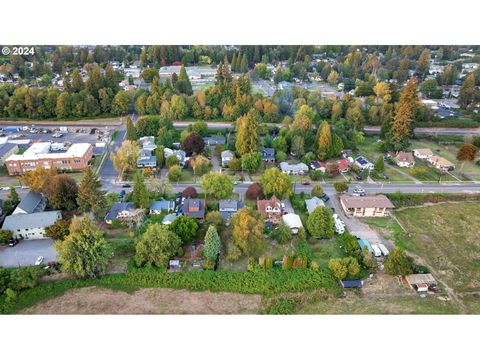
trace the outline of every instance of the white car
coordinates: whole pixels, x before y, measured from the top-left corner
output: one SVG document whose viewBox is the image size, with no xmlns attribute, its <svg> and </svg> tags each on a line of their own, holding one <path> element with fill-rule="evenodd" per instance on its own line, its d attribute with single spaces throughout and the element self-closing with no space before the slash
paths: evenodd
<svg viewBox="0 0 480 360">
<path fill-rule="evenodd" d="M 365 196 L 366 194 L 365 190 L 359 187 L 355 187 L 353 191 L 353 196 Z"/>
<path fill-rule="evenodd" d="M 39 256 L 35 262 L 35 265 L 39 265 L 43 262 L 44 258 L 43 256 Z"/>
</svg>

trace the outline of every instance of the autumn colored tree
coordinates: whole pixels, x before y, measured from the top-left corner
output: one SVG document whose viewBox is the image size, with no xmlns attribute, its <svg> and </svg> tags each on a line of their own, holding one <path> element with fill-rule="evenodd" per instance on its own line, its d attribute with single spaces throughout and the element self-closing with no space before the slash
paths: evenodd
<svg viewBox="0 0 480 360">
<path fill-rule="evenodd" d="M 191 132 L 193 133 L 188 134 L 184 140 L 181 144 L 181 148 L 186 152 L 187 156 L 191 156 L 193 153 L 198 154 L 199 154 L 204 150 L 205 144 L 203 138 L 195 132 Z"/>
<path fill-rule="evenodd" d="M 47 197 L 49 203 L 52 208 L 60 210 L 72 211 L 77 208 L 77 197 L 79 188 L 75 180 L 67 174 L 58 174 L 53 177 L 51 181 L 47 184 L 45 184 L 46 187 L 44 191 Z"/>
<path fill-rule="evenodd" d="M 466 161 L 474 161 L 476 157 L 477 152 L 477 148 L 475 145 L 468 143 L 464 143 L 459 149 L 457 153 L 457 160 L 461 161 L 462 163 L 461 170 L 463 170 L 464 165 Z"/>
<path fill-rule="evenodd" d="M 424 78 L 428 73 L 430 65 L 430 53 L 428 48 L 425 48 L 422 52 L 416 64 L 416 73 L 422 78 Z"/>
<path fill-rule="evenodd" d="M 131 171 L 136 169 L 137 164 L 140 154 L 140 149 L 137 143 L 129 140 L 125 140 L 122 144 L 116 151 L 111 153 L 111 159 L 115 168 L 119 174 L 119 178 L 122 179 L 125 172 Z"/>
<path fill-rule="evenodd" d="M 295 114 L 294 120 L 292 126 L 296 130 L 300 132 L 301 134 L 305 135 L 306 133 L 311 131 L 313 122 L 315 120 L 316 114 L 315 110 L 310 107 L 311 106 L 306 105 L 302 105 L 299 109 Z"/>
<path fill-rule="evenodd" d="M 317 138 L 316 142 L 317 148 L 317 155 L 319 159 L 324 160 L 328 158 L 331 151 L 332 143 L 332 137 L 329 124 L 324 120 L 317 131 Z"/>
<path fill-rule="evenodd" d="M 377 102 L 389 103 L 391 101 L 392 97 L 392 91 L 389 84 L 385 82 L 377 82 L 373 88 L 374 94 L 375 92 Z"/>
<path fill-rule="evenodd" d="M 240 251 L 242 254 L 250 256 L 258 255 L 264 248 L 266 244 L 266 240 L 263 236 L 264 224 L 263 217 L 258 212 L 253 209 L 247 207 L 241 209 L 231 218 L 232 234 L 232 238 L 235 245 Z"/>
<path fill-rule="evenodd" d="M 399 102 L 396 105 L 395 113 L 391 127 L 391 132 L 389 141 L 391 142 L 392 146 L 395 150 L 400 150 L 406 148 L 408 145 L 408 140 L 412 133 L 412 127 L 415 114 L 419 106 L 419 101 L 417 89 L 417 82 L 415 78 L 411 78 L 407 83 L 401 94 Z"/>
<path fill-rule="evenodd" d="M 169 181 L 173 182 L 177 182 L 181 180 L 182 176 L 182 174 L 181 169 L 179 165 L 174 165 L 170 167 L 167 173 L 167 177 Z"/>
<path fill-rule="evenodd" d="M 241 156 L 248 153 L 256 151 L 258 147 L 259 140 L 258 127 L 258 123 L 256 114 L 252 111 L 245 115 L 237 119 L 237 124 L 236 147 L 237 153 Z"/>
<path fill-rule="evenodd" d="M 207 173 L 210 167 L 210 161 L 205 157 L 201 155 L 197 155 L 197 156 L 190 160 L 189 164 L 192 169 L 193 169 L 195 177 L 196 176 L 201 176 L 206 173 Z"/>
<path fill-rule="evenodd" d="M 246 196 L 247 199 L 255 200 L 264 198 L 262 189 L 260 184 L 258 183 L 253 183 L 248 186 L 245 197 Z"/>
<path fill-rule="evenodd" d="M 327 82 L 332 86 L 337 84 L 338 83 L 339 75 L 335 70 L 332 70 L 329 74 L 327 78 Z"/>
<path fill-rule="evenodd" d="M 474 73 L 470 73 L 463 81 L 460 90 L 458 100 L 459 105 L 464 109 L 466 109 L 473 104 L 474 100 L 475 92 L 475 75 Z"/>
<path fill-rule="evenodd" d="M 43 192 L 45 189 L 45 184 L 49 184 L 57 173 L 56 168 L 46 169 L 42 167 L 37 167 L 35 170 L 27 172 L 19 176 L 19 181 L 26 186 L 28 186 L 31 191 L 38 192 Z"/>
<path fill-rule="evenodd" d="M 281 172 L 279 168 L 274 167 L 266 170 L 262 175 L 260 179 L 260 183 L 265 196 L 270 197 L 273 195 L 280 199 L 288 198 L 292 193 L 292 184 L 290 176 Z"/>
<path fill-rule="evenodd" d="M 195 188 L 193 186 L 189 186 L 184 189 L 182 193 L 182 197 L 187 198 L 195 198 L 197 196 L 197 192 Z"/>
</svg>

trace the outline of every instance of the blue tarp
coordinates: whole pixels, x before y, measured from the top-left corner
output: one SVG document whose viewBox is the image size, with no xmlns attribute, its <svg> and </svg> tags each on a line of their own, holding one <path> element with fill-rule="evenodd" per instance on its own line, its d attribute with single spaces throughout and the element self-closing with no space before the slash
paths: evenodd
<svg viewBox="0 0 480 360">
<path fill-rule="evenodd" d="M 358 244 L 359 245 L 361 249 L 367 248 L 369 251 L 373 253 L 373 249 L 370 244 L 367 240 L 359 239 L 361 240 L 357 240 Z"/>
</svg>

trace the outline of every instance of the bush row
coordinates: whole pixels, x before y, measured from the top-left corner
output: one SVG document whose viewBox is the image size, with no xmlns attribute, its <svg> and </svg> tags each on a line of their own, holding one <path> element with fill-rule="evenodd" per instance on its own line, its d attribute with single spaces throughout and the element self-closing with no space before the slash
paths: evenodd
<svg viewBox="0 0 480 360">
<path fill-rule="evenodd" d="M 470 194 L 460 193 L 419 193 L 409 194 L 405 193 L 395 192 L 396 193 L 385 194 L 397 208 L 401 207 L 416 206 L 421 205 L 427 203 L 436 203 L 448 201 L 473 201 L 480 200 L 480 194 L 474 193 Z"/>
</svg>

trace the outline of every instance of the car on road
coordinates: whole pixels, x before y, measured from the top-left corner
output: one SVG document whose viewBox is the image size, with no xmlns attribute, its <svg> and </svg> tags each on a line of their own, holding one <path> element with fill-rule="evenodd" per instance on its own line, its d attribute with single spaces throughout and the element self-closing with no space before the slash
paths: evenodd
<svg viewBox="0 0 480 360">
<path fill-rule="evenodd" d="M 129 184 L 124 184 L 123 183 L 122 188 L 131 188 L 131 185 Z"/>
<path fill-rule="evenodd" d="M 233 183 L 234 185 L 238 185 L 238 181 L 234 181 Z"/>
<path fill-rule="evenodd" d="M 35 265 L 39 265 L 43 262 L 44 258 L 43 256 L 39 256 L 35 262 Z"/>
<path fill-rule="evenodd" d="M 365 196 L 366 194 L 365 190 L 357 186 L 357 187 L 354 188 L 353 192 L 353 196 Z"/>
<path fill-rule="evenodd" d="M 9 247 L 13 247 L 19 243 L 19 240 L 17 239 L 13 239 L 8 243 Z"/>
<path fill-rule="evenodd" d="M 311 184 L 310 181 L 304 181 L 303 180 L 302 185 L 310 185 Z"/>
<path fill-rule="evenodd" d="M 59 138 L 63 136 L 63 134 L 57 132 L 53 134 L 52 137 L 55 138 Z"/>
</svg>

